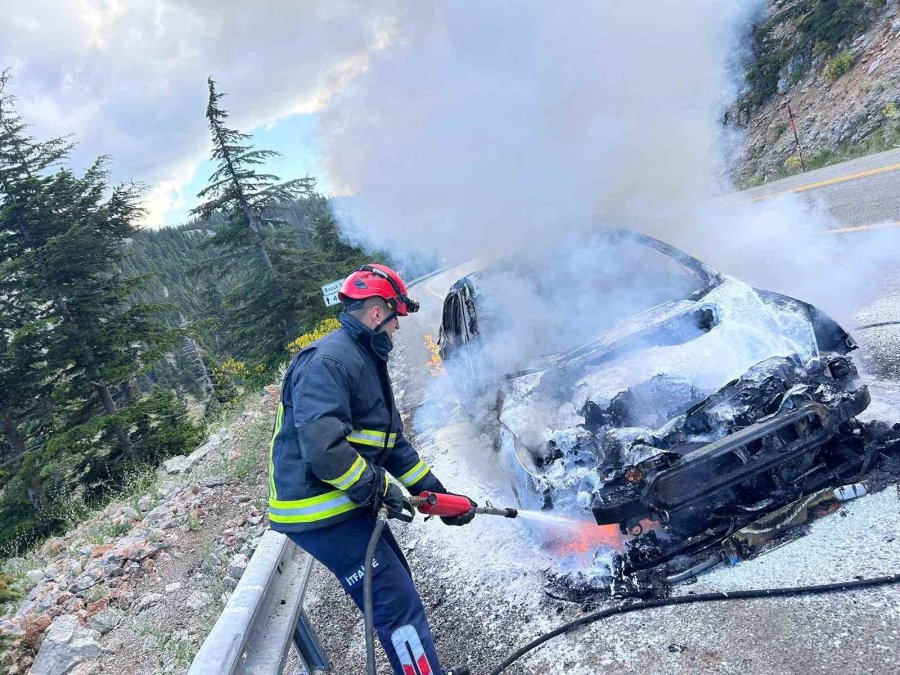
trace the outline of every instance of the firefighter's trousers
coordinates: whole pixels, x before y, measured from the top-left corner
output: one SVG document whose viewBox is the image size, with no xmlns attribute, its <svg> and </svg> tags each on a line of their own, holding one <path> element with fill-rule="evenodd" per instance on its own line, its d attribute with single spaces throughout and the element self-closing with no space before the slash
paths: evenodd
<svg viewBox="0 0 900 675">
<path fill-rule="evenodd" d="M 432 637 L 421 600 L 414 585 L 408 563 L 389 528 L 385 526 L 374 557 L 372 586 L 374 627 L 396 675 L 441 675 L 442 671 L 435 650 Z M 351 597 L 359 609 L 363 612 L 363 585 L 365 552 L 375 525 L 375 516 L 367 512 L 330 526 L 303 532 L 287 534 L 291 540 L 310 554 L 336 575 L 344 589 Z"/>
</svg>

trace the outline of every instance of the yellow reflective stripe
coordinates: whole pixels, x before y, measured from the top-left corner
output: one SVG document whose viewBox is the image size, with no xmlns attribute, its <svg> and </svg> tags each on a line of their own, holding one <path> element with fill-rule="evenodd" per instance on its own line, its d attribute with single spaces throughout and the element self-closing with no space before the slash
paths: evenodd
<svg viewBox="0 0 900 675">
<path fill-rule="evenodd" d="M 399 477 L 399 479 L 404 485 L 408 487 L 414 484 L 423 478 L 430 470 L 430 469 L 421 459 L 414 467 Z"/>
<path fill-rule="evenodd" d="M 269 495 L 270 499 L 277 499 L 277 494 L 274 476 L 275 472 L 274 465 L 274 447 L 276 438 L 280 432 L 283 424 L 284 408 L 283 403 L 279 402 L 278 409 L 269 451 Z"/>
<path fill-rule="evenodd" d="M 359 507 L 341 490 L 336 490 L 317 496 L 299 500 L 285 501 L 272 499 L 269 503 L 269 517 L 271 521 L 282 523 L 298 523 L 313 522 L 327 519 L 352 510 Z"/>
<path fill-rule="evenodd" d="M 349 470 L 336 479 L 322 479 L 326 482 L 341 490 L 346 490 L 360 480 L 367 465 L 365 461 L 358 455 L 356 460 L 351 466 Z"/>
<path fill-rule="evenodd" d="M 350 442 L 376 447 L 385 447 L 385 440 L 387 437 L 387 448 L 393 448 L 397 439 L 397 433 L 392 433 L 388 436 L 386 432 L 375 430 L 362 429 L 360 430 L 355 430 L 345 438 Z"/>
</svg>

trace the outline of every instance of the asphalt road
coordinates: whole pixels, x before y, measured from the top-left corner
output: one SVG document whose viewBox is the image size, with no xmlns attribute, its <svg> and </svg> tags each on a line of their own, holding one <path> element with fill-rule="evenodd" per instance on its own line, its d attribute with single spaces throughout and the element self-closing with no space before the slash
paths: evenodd
<svg viewBox="0 0 900 675">
<path fill-rule="evenodd" d="M 787 193 L 796 193 L 808 199 L 820 201 L 844 227 L 856 227 L 890 223 L 900 227 L 900 148 L 875 154 L 782 179 L 739 193 L 740 197 L 756 201 Z"/>
</svg>

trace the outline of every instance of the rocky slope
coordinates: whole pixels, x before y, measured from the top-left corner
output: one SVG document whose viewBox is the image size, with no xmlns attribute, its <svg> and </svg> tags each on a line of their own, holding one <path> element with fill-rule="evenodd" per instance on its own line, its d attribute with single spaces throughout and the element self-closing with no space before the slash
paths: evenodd
<svg viewBox="0 0 900 675">
<path fill-rule="evenodd" d="M 0 631 L 14 640 L 0 667 L 7 674 L 50 675 L 108 673 L 185 673 L 194 655 L 229 597 L 265 529 L 266 461 L 265 452 L 277 391 L 273 389 L 192 455 L 168 460 L 153 487 L 129 500 L 112 504 L 66 535 L 48 540 L 30 558 L 8 560 L 4 568 L 20 577 L 27 592 L 22 602 L 0 619 Z"/>
<path fill-rule="evenodd" d="M 819 51 L 815 45 L 794 53 L 778 71 L 775 92 L 762 105 L 736 115 L 746 132 L 746 157 L 737 177 L 742 184 L 754 184 L 801 171 L 795 139 L 790 127 L 787 106 L 793 111 L 807 169 L 841 158 L 889 148 L 900 142 L 900 11 L 897 0 L 888 0 L 880 3 L 869 3 L 863 26 L 840 42 L 834 51 Z M 797 4 L 796 0 L 778 0 L 770 3 L 770 15 L 792 4 Z M 796 27 L 789 22 L 778 29 L 785 34 L 780 37 L 790 42 Z"/>
</svg>

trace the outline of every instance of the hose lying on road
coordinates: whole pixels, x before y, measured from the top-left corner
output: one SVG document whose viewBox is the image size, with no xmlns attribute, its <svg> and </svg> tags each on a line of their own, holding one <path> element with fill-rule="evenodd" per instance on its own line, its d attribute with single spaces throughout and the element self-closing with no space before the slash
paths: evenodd
<svg viewBox="0 0 900 675">
<path fill-rule="evenodd" d="M 383 529 L 387 521 L 387 511 L 383 507 L 378 512 L 375 526 L 367 547 L 364 565 L 364 601 L 365 633 L 367 657 L 367 675 L 376 675 L 375 666 L 374 627 L 372 589 L 372 562 L 375 554 L 375 550 Z"/>
<path fill-rule="evenodd" d="M 698 603 L 756 598 L 787 597 L 803 595 L 822 594 L 900 583 L 900 573 L 890 576 L 803 587 L 756 589 L 726 592 L 721 591 L 708 593 L 634 602 L 602 610 L 567 623 L 535 639 L 516 651 L 491 671 L 489 675 L 499 675 L 518 659 L 530 651 L 553 638 L 577 628 L 617 614 L 623 614 L 658 607 Z"/>
</svg>

